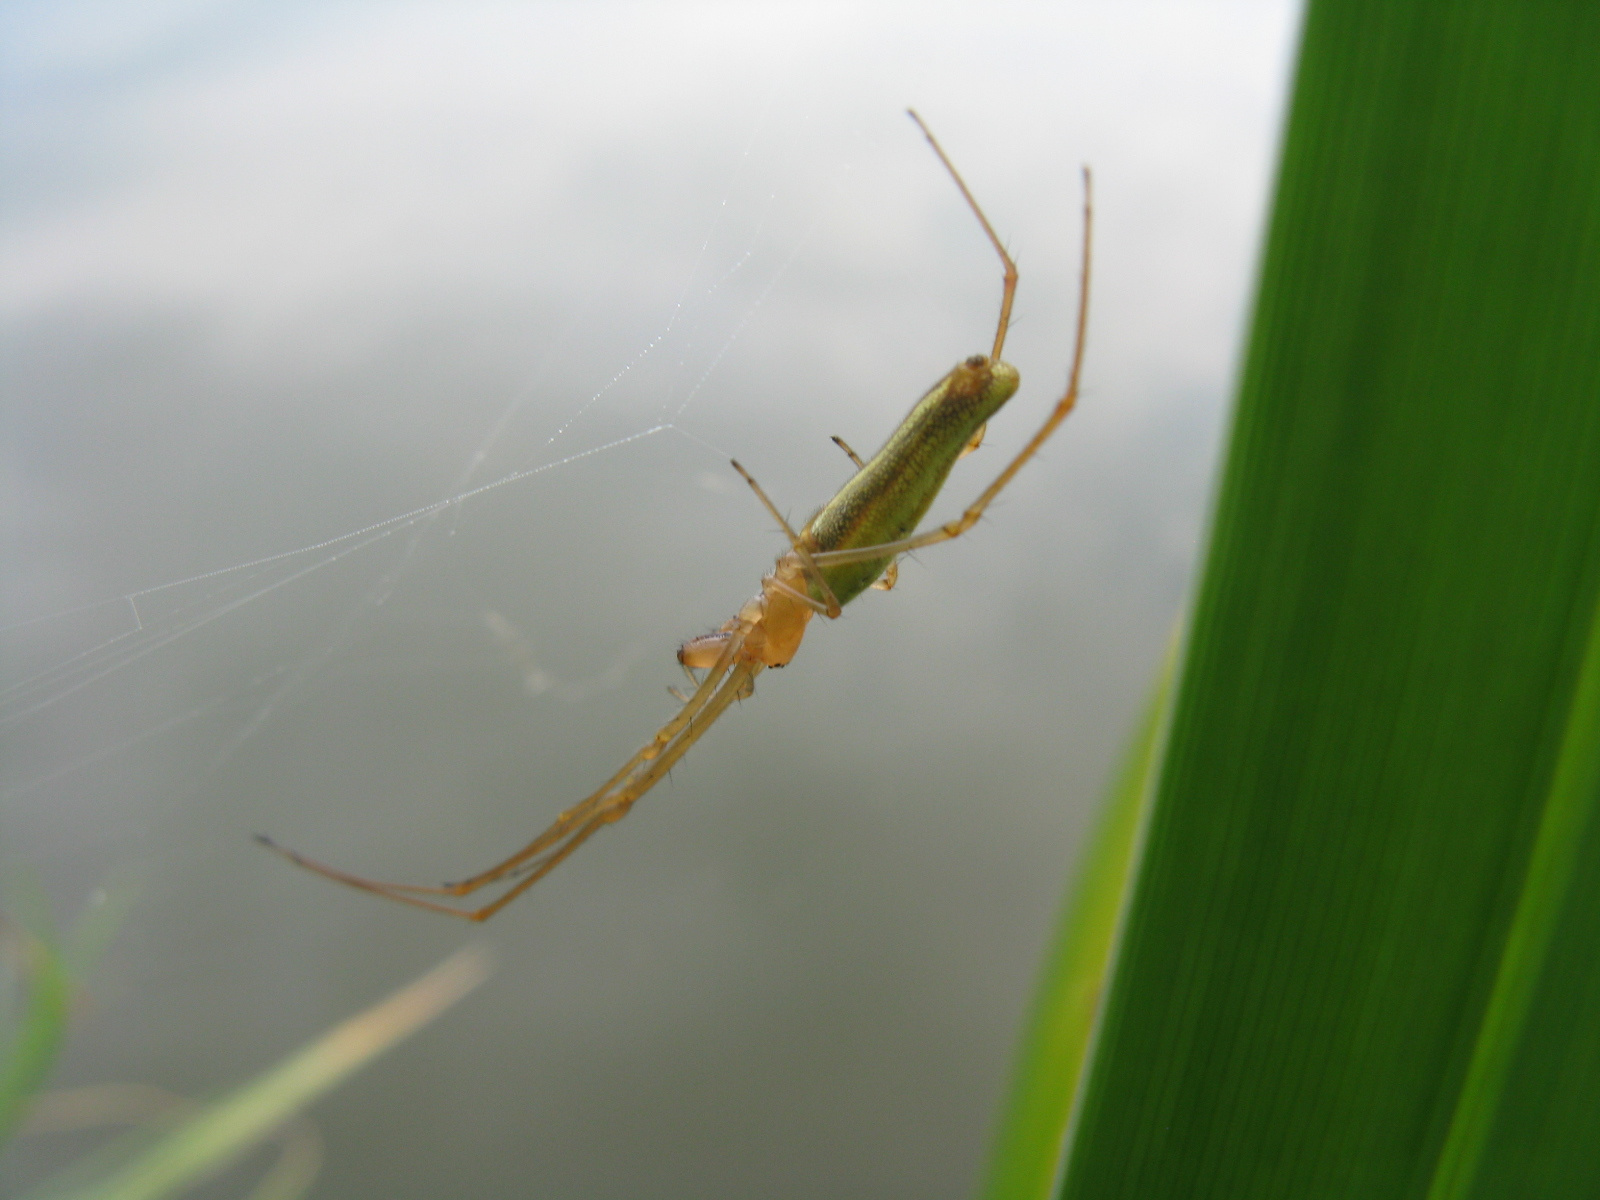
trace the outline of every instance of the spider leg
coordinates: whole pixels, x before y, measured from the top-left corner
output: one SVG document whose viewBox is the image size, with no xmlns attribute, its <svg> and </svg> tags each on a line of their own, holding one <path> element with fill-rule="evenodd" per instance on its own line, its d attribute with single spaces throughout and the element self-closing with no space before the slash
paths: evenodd
<svg viewBox="0 0 1600 1200">
<path fill-rule="evenodd" d="M 744 479 L 770 514 L 776 519 L 789 539 L 792 551 L 797 556 L 805 570 L 807 577 L 818 586 L 827 603 L 820 603 L 809 597 L 796 592 L 791 593 L 831 619 L 835 619 L 842 613 L 842 607 L 814 560 L 813 556 L 757 482 L 736 460 L 731 460 L 731 464 Z"/>
<path fill-rule="evenodd" d="M 845 440 L 834 434 L 831 439 L 850 459 L 859 471 L 865 468 L 865 464 L 861 458 Z"/>
<path fill-rule="evenodd" d="M 873 560 L 889 554 L 902 554 L 959 537 L 977 523 L 988 506 L 1037 452 L 1071 411 L 1078 400 L 1087 325 L 1091 261 L 1092 208 L 1091 175 L 1086 166 L 1083 171 L 1084 189 L 1083 222 L 1080 280 L 1073 358 L 1065 391 L 1052 408 L 1041 426 L 1011 461 L 960 517 L 925 533 L 879 545 L 841 550 L 815 552 L 811 557 L 821 567 Z"/>
<path fill-rule="evenodd" d="M 908 109 L 908 113 L 918 126 L 957 185 L 1001 260 L 1004 268 L 1002 304 L 991 359 L 1000 360 L 1008 327 L 1019 277 L 1016 266 L 960 174 L 928 127 L 914 110 Z M 983 430 L 980 426 L 964 453 L 976 448 L 982 438 Z"/>
<path fill-rule="evenodd" d="M 719 658 L 684 706 L 600 788 L 561 814 L 543 833 L 511 856 L 480 873 L 458 882 L 435 886 L 401 884 L 361 877 L 308 857 L 258 834 L 256 840 L 300 867 L 340 883 L 418 907 L 482 921 L 563 860 L 602 825 L 616 821 L 697 741 L 728 705 L 750 687 L 760 665 L 733 665 L 745 638 L 741 630 L 732 635 Z M 480 909 L 466 910 L 427 897 L 464 897 L 502 879 L 527 872 L 514 889 Z"/>
<path fill-rule="evenodd" d="M 734 669 L 705 708 L 703 720 L 686 728 L 678 739 L 656 759 L 642 764 L 638 775 L 600 806 L 593 816 L 535 866 L 531 864 L 510 873 L 514 876 L 522 875 L 513 886 L 487 905 L 468 911 L 441 904 L 424 903 L 424 907 L 480 922 L 486 920 L 530 888 L 569 856 L 603 826 L 621 820 L 631 809 L 633 803 L 651 789 L 709 728 L 731 703 L 747 695 L 755 677 L 763 668 L 760 663 L 743 663 Z M 391 898 L 406 901 L 414 898 L 391 894 Z"/>
</svg>

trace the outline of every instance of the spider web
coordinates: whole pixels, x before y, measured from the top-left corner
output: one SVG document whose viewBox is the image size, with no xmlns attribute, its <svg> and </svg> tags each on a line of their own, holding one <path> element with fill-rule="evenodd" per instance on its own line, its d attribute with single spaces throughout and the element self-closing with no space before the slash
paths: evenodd
<svg viewBox="0 0 1600 1200">
<path fill-rule="evenodd" d="M 898 104 L 918 94 L 903 77 L 863 102 L 848 58 L 828 68 L 842 103 L 806 69 L 806 106 L 792 80 L 766 111 L 737 111 L 693 95 L 694 121 L 638 109 L 648 86 L 560 106 L 582 72 L 556 64 L 505 105 L 457 79 L 432 89 L 395 86 L 389 45 L 373 45 L 354 86 L 348 58 L 312 56 L 200 81 L 199 91 L 143 94 L 65 140 L 66 169 L 33 147 L 5 218 L 8 350 L 7 568 L 0 580 L 5 662 L 0 707 L 3 820 L 55 806 L 97 824 L 122 794 L 167 797 L 151 827 L 195 809 L 191 797 L 325 793 L 327 780 L 294 777 L 304 758 L 349 759 L 350 796 L 404 784 L 434 796 L 476 792 L 460 764 L 489 757 L 489 690 L 449 682 L 496 677 L 545 709 L 522 715 L 547 747 L 589 735 L 551 709 L 605 705 L 612 741 L 568 756 L 594 770 L 661 722 L 676 644 L 719 623 L 749 594 L 782 542 L 725 463 L 735 453 L 797 522 L 851 473 L 830 433 L 869 454 L 927 383 L 992 337 L 999 271 L 979 229 Z M 1076 256 L 1076 160 L 1061 132 L 1019 132 L 983 117 L 940 133 L 1003 232 L 1016 235 L 1024 279 L 1006 353 L 1026 379 L 1018 419 L 1001 422 L 941 506 L 957 509 L 1023 436 L 1066 372 Z M 1055 503 L 994 524 L 962 571 L 977 581 L 987 552 L 1010 579 L 1046 560 L 1082 507 Z M 947 592 L 915 645 L 937 645 L 951 675 L 990 656 L 992 593 L 961 607 Z M 359 753 L 405 777 L 396 729 L 419 730 L 448 716 L 461 744 L 456 773 L 423 780 L 364 777 Z M 892 662 L 905 617 L 855 654 Z M 876 730 L 918 721 L 910 705 L 870 714 Z M 581 778 L 550 781 L 550 792 L 583 794 Z M 259 827 L 282 830 L 265 798 Z"/>
<path fill-rule="evenodd" d="M 502 378 L 463 402 L 455 384 L 442 380 L 407 399 L 410 407 L 466 408 L 452 472 L 446 445 L 415 476 L 446 479 L 435 495 L 355 523 L 216 563 L 217 548 L 244 541 L 213 532 L 175 556 L 157 519 L 131 523 L 154 536 L 151 559 L 183 564 L 164 578 L 37 611 L 38 597 L 74 591 L 72 577 L 116 569 L 140 557 L 124 532 L 114 545 L 41 546 L 8 588 L 7 675 L 0 703 L 8 801 L 64 786 L 90 767 L 108 768 L 193 726 L 212 748 L 182 783 L 192 794 L 361 644 L 381 637 L 419 573 L 449 568 L 450 545 L 485 508 L 546 526 L 538 487 L 583 465 L 604 464 L 597 479 L 624 472 L 643 443 L 668 443 L 678 464 L 697 464 L 700 489 L 725 496 L 734 488 L 709 469 L 727 461 L 712 420 L 696 419 L 724 366 L 817 235 L 818 208 L 792 196 L 787 213 L 751 153 L 774 148 L 757 117 L 740 145 L 724 147 L 709 207 L 702 188 L 669 235 L 645 227 L 566 254 L 572 235 L 547 228 L 529 237 L 521 252 L 553 259 L 545 274 L 579 295 L 552 334 L 504 327 L 494 348 Z M 224 392 L 260 364 L 263 345 L 334 339 L 335 334 L 276 314 L 235 313 L 193 339 L 139 327 L 127 310 L 149 296 L 116 296 L 81 341 L 103 338 L 127 360 L 133 340 L 165 342 L 148 374 L 185 374 Z M 578 703 L 625 681 L 644 650 L 636 638 L 622 637 L 588 655 L 551 654 L 549 629 L 537 635 L 492 604 L 472 604 L 476 638 L 530 693 Z M 291 379 L 291 386 L 317 387 L 316 402 L 338 404 L 354 390 L 355 421 L 386 422 L 363 372 L 386 375 L 355 352 L 336 348 L 315 380 Z M 465 324 L 484 307 L 479 297 L 447 297 L 445 305 L 411 298 L 420 317 L 391 300 L 352 338 L 376 356 L 406 343 L 406 322 L 449 320 L 452 298 Z M 50 391 L 86 386 L 50 352 L 56 329 L 46 313 L 30 341 L 41 412 L 49 412 Z M 250 641 L 281 618 L 299 629 L 258 656 L 221 654 L 221 673 L 204 668 L 219 643 Z M 372 508 L 381 498 L 316 503 L 284 525 L 313 529 L 328 513 Z M 68 470 L 28 497 L 36 473 L 23 471 L 24 510 L 45 508 L 74 484 Z M 503 325 L 537 325 L 561 306 L 534 294 Z M 132 504 L 146 478 L 125 489 L 109 484 L 82 506 Z M 101 419 L 114 423 L 126 398 L 97 380 Z M 48 305 L 75 316 L 106 297 L 64 299 L 42 286 Z M 212 478 L 253 471 L 248 461 L 217 459 L 207 465 Z M 459 338 L 432 340 L 445 364 L 466 354 Z M 45 227 L 38 238 L 48 245 L 95 232 Z M 123 217 L 143 199 L 135 192 L 113 200 Z M 294 452 L 277 448 L 277 469 L 292 468 Z M 310 489 L 260 492 L 305 501 Z M 281 438 L 285 424 L 270 418 L 255 422 Z M 190 395 L 191 421 L 208 399 Z M 417 427 L 436 428 L 437 413 L 427 413 Z M 105 485 L 104 462 L 87 474 Z M 582 561 L 567 576 L 582 587 Z M 159 382 L 135 379 L 136 393 Z M 837 190 L 843 171 L 822 188 Z"/>
</svg>

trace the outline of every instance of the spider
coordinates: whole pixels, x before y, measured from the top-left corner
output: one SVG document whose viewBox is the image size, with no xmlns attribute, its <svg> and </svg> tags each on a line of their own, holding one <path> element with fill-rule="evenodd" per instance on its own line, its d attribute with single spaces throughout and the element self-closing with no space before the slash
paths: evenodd
<svg viewBox="0 0 1600 1200">
<path fill-rule="evenodd" d="M 714 633 L 692 638 L 679 647 L 677 659 L 694 685 L 678 712 L 603 785 L 564 812 L 539 836 L 502 862 L 458 882 L 434 886 L 396 884 L 360 877 L 309 858 L 259 835 L 257 840 L 302 867 L 330 879 L 410 905 L 475 921 L 486 920 L 534 885 L 599 830 L 620 820 L 687 752 L 735 701 L 752 695 L 756 677 L 768 667 L 783 667 L 795 657 L 812 616 L 839 617 L 843 606 L 869 588 L 892 589 L 899 555 L 959 537 L 974 526 L 986 509 L 1065 419 L 1077 401 L 1087 322 L 1092 218 L 1091 175 L 1084 167 L 1083 235 L 1074 349 L 1066 387 L 1038 430 L 960 517 L 923 533 L 914 533 L 958 459 L 981 444 L 987 422 L 1019 389 L 1020 373 L 1001 359 L 1018 279 L 1017 268 L 952 162 L 916 112 L 908 110 L 961 192 L 1003 264 L 1003 292 L 993 351 L 963 359 L 922 397 L 881 449 L 866 463 L 840 438 L 834 439 L 858 467 L 857 473 L 797 533 L 740 463 L 731 463 L 786 534 L 789 547 L 761 582 L 760 590 Z M 506 886 L 493 900 L 475 908 L 448 903 L 497 884 Z"/>
</svg>

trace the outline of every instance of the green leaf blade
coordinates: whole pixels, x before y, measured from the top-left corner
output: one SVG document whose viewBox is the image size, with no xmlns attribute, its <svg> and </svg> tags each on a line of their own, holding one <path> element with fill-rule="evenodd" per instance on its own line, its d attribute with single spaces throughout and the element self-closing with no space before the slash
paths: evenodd
<svg viewBox="0 0 1600 1200">
<path fill-rule="evenodd" d="M 306 1105 L 431 1020 L 479 985 L 491 971 L 488 953 L 483 948 L 471 944 L 382 1001 L 349 1018 L 281 1062 L 192 1115 L 120 1165 L 103 1173 L 94 1155 L 34 1193 L 38 1200 L 159 1200 L 180 1194 L 226 1166 L 235 1156 L 254 1145 Z M 87 1173 L 98 1176 L 88 1183 L 78 1178 Z"/>
<path fill-rule="evenodd" d="M 990 1200 L 1040 1200 L 1051 1193 L 1060 1168 L 1062 1146 L 1102 998 L 1137 845 L 1159 764 L 1161 741 L 1170 712 L 1176 646 L 1161 672 L 1078 872 L 1057 928 L 1021 1047 L 1014 1086 L 996 1140 L 985 1191 Z"/>
<path fill-rule="evenodd" d="M 1573 705 L 1600 584 L 1600 86 L 1600 10 L 1581 4 L 1377 4 L 1340 0 L 1311 6 L 1226 476 L 1146 849 L 1062 1193 L 1068 1197 L 1426 1196 L 1459 1114 L 1560 763 L 1571 751 Z M 1497 1144 L 1500 1106 L 1482 1125 L 1477 1171 L 1492 1172 L 1517 1146 Z M 1592 1046 L 1593 1008 L 1564 1022 L 1564 1046 Z M 1576 865 L 1567 905 L 1586 895 L 1592 870 Z M 1519 1060 L 1505 1065 L 1506 1087 L 1532 1087 Z"/>
</svg>

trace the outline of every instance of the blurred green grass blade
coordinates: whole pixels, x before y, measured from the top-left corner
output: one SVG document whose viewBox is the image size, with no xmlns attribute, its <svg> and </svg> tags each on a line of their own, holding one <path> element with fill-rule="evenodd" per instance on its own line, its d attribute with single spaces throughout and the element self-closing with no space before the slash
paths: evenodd
<svg viewBox="0 0 1600 1200">
<path fill-rule="evenodd" d="M 1161 735 L 1169 711 L 1177 645 L 1167 659 L 1086 852 L 1058 926 L 1023 1037 L 1013 1086 L 995 1143 L 985 1195 L 995 1200 L 1049 1197 L 1059 1171 L 1063 1141 L 1103 989 L 1138 834 L 1152 787 Z"/>
<path fill-rule="evenodd" d="M 221 1168 L 317 1096 L 432 1019 L 478 985 L 488 974 L 487 954 L 478 947 L 467 948 L 373 1007 L 342 1023 L 277 1066 L 188 1119 L 130 1161 L 93 1183 L 49 1188 L 38 1195 L 55 1200 L 152 1200 L 173 1196 Z"/>
<path fill-rule="evenodd" d="M 31 888 L 8 888 L 13 904 L 29 913 L 21 919 L 0 914 L 0 950 L 13 965 L 15 991 L 25 995 L 14 1031 L 0 1053 L 0 1146 L 4 1146 L 26 1114 L 34 1096 L 45 1083 L 64 1042 L 76 987 L 105 949 L 122 920 L 133 893 L 124 886 L 95 889 L 63 945 L 53 932 L 42 894 Z M 0 1021 L 11 1022 L 9 1006 Z"/>
<path fill-rule="evenodd" d="M 54 1064 L 65 1034 L 71 998 L 71 981 L 61 953 L 47 941 L 8 921 L 0 926 L 0 935 L 11 944 L 7 949 L 15 956 L 21 988 L 26 994 L 14 1031 L 0 1061 L 0 1146 L 6 1143 Z"/>
<path fill-rule="evenodd" d="M 1307 19 L 1231 444 L 1155 800 L 1060 1194 L 1073 1200 L 1125 1197 L 1585 1197 L 1600 1195 L 1595 1113 L 1600 1109 L 1600 831 L 1594 818 L 1598 728 L 1589 653 L 1600 593 L 1600 5 L 1584 2 L 1312 0 Z"/>
</svg>

